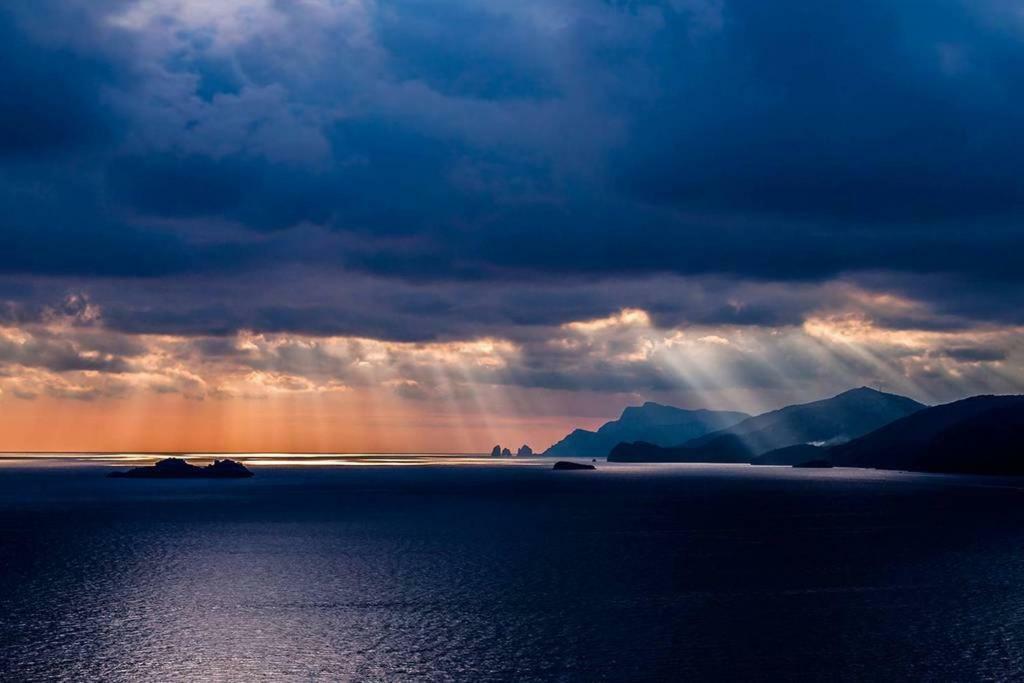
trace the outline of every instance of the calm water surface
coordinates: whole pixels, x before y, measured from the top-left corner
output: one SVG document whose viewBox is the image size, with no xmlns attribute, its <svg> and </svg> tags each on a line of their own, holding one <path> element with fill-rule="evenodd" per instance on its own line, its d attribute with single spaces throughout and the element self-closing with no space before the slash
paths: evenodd
<svg viewBox="0 0 1024 683">
<path fill-rule="evenodd" d="M 602 466 L 597 472 L 551 472 L 546 465 L 446 464 L 431 466 L 263 467 L 248 481 L 151 481 L 106 479 L 104 466 L 56 463 L 46 467 L 0 466 L 0 677 L 4 680 L 198 681 L 318 680 L 595 681 L 710 679 L 737 680 L 1019 679 L 1024 672 L 1024 481 L 845 470 L 815 471 L 739 466 Z"/>
</svg>

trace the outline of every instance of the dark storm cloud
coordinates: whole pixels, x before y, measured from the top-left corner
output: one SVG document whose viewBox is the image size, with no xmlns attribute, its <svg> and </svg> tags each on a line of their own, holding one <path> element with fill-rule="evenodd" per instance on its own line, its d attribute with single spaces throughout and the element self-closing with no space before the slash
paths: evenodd
<svg viewBox="0 0 1024 683">
<path fill-rule="evenodd" d="M 65 48 L 54 49 L 37 43 L 24 34 L 10 8 L 2 8 L 0 12 L 0 90 L 3 94 L 3 105 L 0 109 L 0 159 L 50 154 L 65 154 L 83 145 L 96 144 L 111 134 L 114 123 L 105 111 L 101 98 L 101 87 L 112 80 L 114 68 L 101 57 L 80 54 Z"/>
<path fill-rule="evenodd" d="M 217 270 L 229 272 L 245 265 L 257 247 L 242 243 L 194 243 L 167 228 L 138 226 L 116 214 L 88 194 L 89 188 L 76 179 L 59 179 L 41 190 L 39 178 L 30 173 L 11 173 L 0 190 L 0 272 L 27 275 L 161 278 L 184 273 Z"/>
<path fill-rule="evenodd" d="M 114 160 L 108 168 L 108 189 L 112 196 L 139 211 L 170 217 L 216 215 L 235 209 L 240 203 L 257 175 L 243 164 L 217 161 L 204 157 L 171 157 L 149 156 L 140 158 L 126 157 Z"/>
<path fill-rule="evenodd" d="M 739 209 L 862 221 L 894 219 L 913 222 L 1019 212 L 1024 198 L 1019 176 L 1021 144 L 1013 111 L 1020 105 L 1019 86 L 1024 76 L 1020 60 L 1020 28 L 1009 15 L 999 16 L 999 4 L 944 2 L 921 5 L 892 3 L 728 2 L 726 29 L 700 46 L 660 41 L 652 50 L 660 54 L 658 82 L 664 93 L 637 121 L 638 143 L 624 152 L 620 184 L 635 194 L 684 206 Z"/>
<path fill-rule="evenodd" d="M 376 24 L 382 45 L 389 53 L 390 63 L 397 78 L 405 80 L 422 80 L 444 94 L 492 99 L 540 98 L 556 95 L 556 90 L 544 61 L 550 54 L 530 53 L 536 45 L 535 36 L 511 13 L 490 13 L 484 5 L 437 2 L 421 3 L 384 2 Z M 473 30 L 460 30 L 452 27 L 467 27 Z"/>
<path fill-rule="evenodd" d="M 630 306 L 648 310 L 657 326 L 665 328 L 690 325 L 799 325 L 807 315 L 823 307 L 841 307 L 849 302 L 842 289 L 824 288 L 815 285 L 751 286 L 724 280 L 697 283 L 672 277 L 570 282 L 555 282 L 435 283 L 428 288 L 417 283 L 392 282 L 355 273 L 312 273 L 296 264 L 268 280 L 257 275 L 238 274 L 227 283 L 198 276 L 134 283 L 130 289 L 93 284 L 93 298 L 103 303 L 103 322 L 108 328 L 131 333 L 225 335 L 241 329 L 314 335 L 365 336 L 392 341 L 443 341 L 484 336 L 531 340 L 568 321 L 603 318 Z M 45 302 L 62 293 L 45 290 L 38 294 Z"/>
<path fill-rule="evenodd" d="M 927 302 L 920 311 L 878 312 L 893 324 L 935 329 L 1019 318 L 1004 293 L 1021 289 L 1024 196 L 1024 150 L 1017 119 L 1024 103 L 1024 22 L 1002 3 L 832 3 L 690 0 L 667 2 L 494 2 L 276 3 L 253 5 L 186 3 L 173 12 L 160 2 L 32 3 L 0 14 L 0 273 L 63 279 L 104 295 L 105 322 L 118 330 L 209 335 L 251 329 L 416 340 L 525 333 L 517 327 L 550 327 L 632 306 L 646 308 L 658 324 L 796 325 L 822 301 L 802 287 L 839 278 L 875 282 Z M 733 302 L 727 290 L 752 282 L 793 284 L 788 296 L 766 296 L 749 289 Z M 674 275 L 732 284 L 679 293 Z M 154 286 L 121 287 L 120 278 L 150 279 Z M 6 297 L 31 304 L 32 293 Z"/>
</svg>

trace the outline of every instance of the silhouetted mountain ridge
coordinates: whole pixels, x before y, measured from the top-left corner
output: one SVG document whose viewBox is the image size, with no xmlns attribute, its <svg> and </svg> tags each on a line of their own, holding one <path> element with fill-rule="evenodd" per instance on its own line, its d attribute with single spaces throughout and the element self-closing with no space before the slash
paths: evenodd
<svg viewBox="0 0 1024 683">
<path fill-rule="evenodd" d="M 623 443 L 616 446 L 609 455 L 609 460 L 629 462 L 693 462 L 736 463 L 749 462 L 764 453 L 789 446 L 843 441 L 859 437 L 895 420 L 917 412 L 926 406 L 909 398 L 864 387 L 847 391 L 827 399 L 789 406 L 746 419 L 730 427 L 710 433 L 673 447 L 652 449 L 649 444 Z"/>
<path fill-rule="evenodd" d="M 995 396 L 983 395 L 932 407 L 896 421 L 863 437 L 829 449 L 829 456 L 835 465 L 933 472 L 991 474 L 1024 474 L 1024 395 Z"/>
<path fill-rule="evenodd" d="M 746 413 L 703 409 L 689 410 L 646 401 L 642 406 L 631 406 L 624 409 L 619 419 L 604 424 L 596 431 L 576 429 L 544 452 L 545 456 L 572 456 L 605 457 L 619 442 L 641 440 L 658 445 L 670 445 L 680 443 L 735 424 L 749 417 Z"/>
</svg>

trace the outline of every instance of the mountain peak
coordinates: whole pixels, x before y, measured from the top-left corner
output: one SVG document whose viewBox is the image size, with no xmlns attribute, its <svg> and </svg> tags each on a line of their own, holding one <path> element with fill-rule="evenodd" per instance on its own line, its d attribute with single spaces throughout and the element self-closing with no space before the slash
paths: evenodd
<svg viewBox="0 0 1024 683">
<path fill-rule="evenodd" d="M 749 416 L 740 412 L 683 409 L 646 400 L 642 405 L 625 407 L 618 419 L 604 424 L 595 431 L 577 429 L 547 450 L 544 455 L 603 457 L 608 455 L 612 448 L 620 442 L 647 441 L 660 445 L 674 445 L 735 424 Z"/>
<path fill-rule="evenodd" d="M 791 405 L 750 418 L 729 427 L 709 433 L 680 444 L 678 448 L 656 453 L 651 450 L 638 454 L 627 453 L 628 449 L 620 449 L 616 455 L 624 457 L 686 462 L 728 462 L 747 461 L 750 457 L 781 448 L 812 443 L 845 441 L 859 437 L 887 424 L 927 407 L 909 398 L 884 392 L 868 387 L 850 389 L 833 397 L 807 403 Z"/>
<path fill-rule="evenodd" d="M 891 394 L 868 386 L 860 386 L 860 387 L 849 389 L 836 395 L 834 398 L 837 398 L 847 396 L 896 396 L 895 394 Z"/>
<path fill-rule="evenodd" d="M 897 394 L 887 392 L 867 386 L 863 386 L 851 389 L 838 394 L 830 399 L 826 399 L 825 402 L 834 402 L 841 403 L 853 401 L 880 404 L 895 404 L 914 405 L 922 408 L 926 406 L 910 398 Z"/>
</svg>

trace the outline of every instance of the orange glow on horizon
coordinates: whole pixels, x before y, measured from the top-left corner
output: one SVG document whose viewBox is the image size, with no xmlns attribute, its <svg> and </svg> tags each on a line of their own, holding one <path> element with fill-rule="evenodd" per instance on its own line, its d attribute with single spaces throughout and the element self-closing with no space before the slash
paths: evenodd
<svg viewBox="0 0 1024 683">
<path fill-rule="evenodd" d="M 509 417 L 436 413 L 380 394 L 371 399 L 366 391 L 340 394 L 300 394 L 254 399 L 224 399 L 190 400 L 174 395 L 139 394 L 127 399 L 102 399 L 89 402 L 43 397 L 31 401 L 5 400 L 0 415 L 0 452 L 229 452 L 322 453 L 484 453 L 496 442 L 514 448 L 525 443 L 540 451 L 564 436 L 567 424 L 601 422 L 595 419 L 569 416 Z"/>
</svg>

